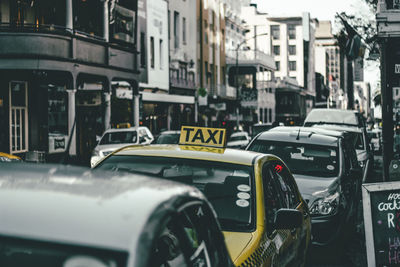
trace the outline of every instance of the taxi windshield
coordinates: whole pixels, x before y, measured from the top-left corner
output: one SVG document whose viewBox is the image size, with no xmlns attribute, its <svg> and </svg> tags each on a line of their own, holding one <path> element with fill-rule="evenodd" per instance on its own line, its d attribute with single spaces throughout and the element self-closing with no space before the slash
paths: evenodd
<svg viewBox="0 0 400 267">
<path fill-rule="evenodd" d="M 281 158 L 287 165 L 293 174 L 297 174 L 322 177 L 334 177 L 338 176 L 339 170 L 339 162 L 338 151 L 336 147 L 324 146 L 319 145 L 284 142 L 257 140 L 251 146 L 248 150 L 264 153 L 272 154 Z"/>
<path fill-rule="evenodd" d="M 39 241 L 27 240 L 18 238 L 4 237 L 0 237 L 0 266 L 5 267 L 25 267 L 29 266 L 52 267 L 77 267 L 81 266 L 102 267 L 119 267 L 126 266 L 127 255 L 125 252 L 115 251 L 111 251 L 100 249 L 77 246 L 64 245 Z"/>
<path fill-rule="evenodd" d="M 254 230 L 254 222 L 255 194 L 253 189 L 252 180 L 253 175 L 251 166 L 193 159 L 174 158 L 150 156 L 137 156 L 115 155 L 106 159 L 97 166 L 96 169 L 118 171 L 123 171 L 133 173 L 144 174 L 156 177 L 180 182 L 194 186 L 201 190 L 214 207 L 223 231 L 250 231 Z"/>
</svg>

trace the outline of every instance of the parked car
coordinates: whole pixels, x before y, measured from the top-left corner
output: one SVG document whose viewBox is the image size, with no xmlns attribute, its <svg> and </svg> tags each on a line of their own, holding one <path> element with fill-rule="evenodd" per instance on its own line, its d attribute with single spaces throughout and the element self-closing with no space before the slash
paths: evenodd
<svg viewBox="0 0 400 267">
<path fill-rule="evenodd" d="M 22 161 L 20 157 L 10 154 L 2 152 L 0 152 L 0 162 L 18 162 Z"/>
<path fill-rule="evenodd" d="M 129 146 L 116 151 L 98 163 L 94 168 L 101 171 L 116 170 L 145 174 L 151 176 L 176 181 L 195 186 L 203 192 L 214 208 L 222 228 L 230 255 L 236 266 L 301 266 L 305 264 L 305 259 L 311 236 L 309 211 L 306 203 L 301 196 L 293 177 L 283 162 L 275 156 L 233 149 L 224 148 L 224 129 L 217 129 L 197 127 L 182 127 L 181 138 L 184 142 L 177 145 Z"/>
<path fill-rule="evenodd" d="M 233 266 L 231 261 L 213 209 L 200 191 L 193 187 L 140 175 L 91 171 L 85 168 L 39 164 L 24 164 L 22 168 L 15 168 L 15 164 L 5 163 L 1 166 L 0 179 L 0 213 L 2 217 L 0 225 L 0 267 L 13 267 L 37 266 L 46 267 L 76 267 L 80 266 L 103 267 L 144 267 L 177 266 L 187 267 L 198 266 Z"/>
<path fill-rule="evenodd" d="M 316 128 L 302 127 L 277 127 L 262 133 L 252 140 L 246 150 L 276 155 L 285 162 L 292 173 L 303 197 L 309 205 L 311 215 L 313 243 L 317 245 L 325 246 L 333 244 L 344 236 L 348 228 L 355 225 L 357 210 L 360 199 L 362 172 L 357 160 L 356 152 L 354 148 L 352 136 L 346 132 L 330 131 Z"/>
<path fill-rule="evenodd" d="M 251 138 L 247 132 L 243 131 L 238 131 L 240 132 L 235 132 L 231 134 L 227 141 L 227 145 L 226 146 L 230 148 L 239 148 L 237 149 L 245 148 L 251 139 Z"/>
<path fill-rule="evenodd" d="M 152 143 L 153 144 L 178 144 L 179 142 L 180 135 L 180 131 L 163 131 L 156 137 Z"/>
<path fill-rule="evenodd" d="M 148 128 L 144 126 L 139 127 L 119 128 L 106 130 L 97 145 L 94 149 L 92 153 L 91 162 L 91 166 L 93 166 L 102 158 L 106 156 L 115 150 L 122 147 L 127 145 L 150 144 L 154 139 L 153 135 Z"/>
<path fill-rule="evenodd" d="M 356 126 L 333 125 L 331 124 L 321 124 L 315 125 L 313 127 L 331 130 L 347 132 L 352 134 L 353 138 L 353 143 L 357 153 L 357 158 L 361 167 L 366 168 L 370 171 L 372 170 L 372 166 L 374 166 L 374 154 L 372 146 L 369 141 L 365 128 L 360 128 Z"/>
<path fill-rule="evenodd" d="M 305 119 L 304 126 L 310 126 L 318 124 L 331 124 L 342 125 L 353 126 L 361 128 L 366 128 L 365 120 L 359 112 L 354 110 L 331 109 L 323 108 L 313 108 L 310 112 Z"/>
</svg>

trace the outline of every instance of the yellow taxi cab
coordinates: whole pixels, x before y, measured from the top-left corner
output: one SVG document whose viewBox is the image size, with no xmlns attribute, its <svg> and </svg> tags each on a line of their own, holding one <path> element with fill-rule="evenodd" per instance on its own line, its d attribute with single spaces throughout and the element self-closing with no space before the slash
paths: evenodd
<svg viewBox="0 0 400 267">
<path fill-rule="evenodd" d="M 112 153 L 94 166 L 95 169 L 121 171 L 143 174 L 160 178 L 182 182 L 199 188 L 213 205 L 219 222 L 223 231 L 229 253 L 236 266 L 300 266 L 304 265 L 311 236 L 310 214 L 307 205 L 301 196 L 294 179 L 286 165 L 276 156 L 254 152 L 225 148 L 226 140 L 225 129 L 183 126 L 181 130 L 180 145 L 174 145 L 126 146 Z"/>
</svg>

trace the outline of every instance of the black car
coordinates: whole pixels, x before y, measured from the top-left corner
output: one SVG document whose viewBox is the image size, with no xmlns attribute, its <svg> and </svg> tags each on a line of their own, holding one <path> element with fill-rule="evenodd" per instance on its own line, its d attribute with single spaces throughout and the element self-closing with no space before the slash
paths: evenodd
<svg viewBox="0 0 400 267">
<path fill-rule="evenodd" d="M 302 195 L 308 204 L 312 218 L 312 225 L 313 243 L 317 245 L 329 245 L 342 239 L 348 230 L 355 230 L 348 228 L 356 225 L 357 209 L 359 202 L 362 177 L 361 168 L 358 163 L 356 152 L 352 143 L 352 136 L 345 132 L 331 131 L 316 128 L 304 127 L 276 127 L 255 137 L 246 149 L 248 150 L 277 155 L 285 162 L 293 174 Z"/>
</svg>

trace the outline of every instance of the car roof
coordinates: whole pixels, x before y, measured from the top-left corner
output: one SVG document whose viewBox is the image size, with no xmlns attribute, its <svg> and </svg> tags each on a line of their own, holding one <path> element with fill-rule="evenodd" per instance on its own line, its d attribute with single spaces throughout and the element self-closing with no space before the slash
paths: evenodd
<svg viewBox="0 0 400 267">
<path fill-rule="evenodd" d="M 235 136 L 248 135 L 248 133 L 244 131 L 240 131 L 238 132 L 234 132 L 229 136 L 231 137 Z"/>
<path fill-rule="evenodd" d="M 225 149 L 216 148 L 200 146 L 165 145 L 160 144 L 151 145 L 127 146 L 120 149 L 113 153 L 113 155 L 130 155 L 153 156 L 177 158 L 195 159 L 230 163 L 251 166 L 258 156 L 265 155 L 260 153 L 248 151 L 227 148 Z"/>
<path fill-rule="evenodd" d="M 256 140 L 261 140 L 283 142 L 291 142 L 307 144 L 313 144 L 327 146 L 338 146 L 338 139 L 343 136 L 343 134 L 335 131 L 320 131 L 317 128 L 315 132 L 311 127 L 295 127 L 279 126 L 281 127 L 276 127 L 268 131 L 263 132 L 256 137 Z"/>
<path fill-rule="evenodd" d="M 112 128 L 105 131 L 105 133 L 120 132 L 124 132 L 135 131 L 141 129 L 145 129 L 148 127 L 142 126 L 138 126 L 140 127 L 134 126 L 136 127 L 120 128 Z"/>
<path fill-rule="evenodd" d="M 168 130 L 170 131 L 164 131 L 160 133 L 160 135 L 169 134 L 180 134 L 180 131 Z"/>
<path fill-rule="evenodd" d="M 0 213 L 2 217 L 0 225 L 0 235 L 17 237 L 77 245 L 91 246 L 122 251 L 135 250 L 139 245 L 138 240 L 151 215 L 159 209 L 166 210 L 167 204 L 181 196 L 186 195 L 203 198 L 202 194 L 195 188 L 185 185 L 139 175 L 112 173 L 68 166 L 19 163 L 17 169 L 15 163 L 5 163 L 1 166 L 0 179 Z"/>
<path fill-rule="evenodd" d="M 314 125 L 310 127 L 316 128 L 320 128 L 332 130 L 339 131 L 343 131 L 355 133 L 361 133 L 362 131 L 362 129 L 361 128 L 356 126 L 342 125 L 324 124 L 317 124 L 319 125 Z"/>
<path fill-rule="evenodd" d="M 322 123 L 326 121 L 326 118 L 324 118 L 325 114 L 330 116 L 334 115 L 334 117 L 331 117 L 329 123 L 341 124 L 358 126 L 359 125 L 363 123 L 359 121 L 360 112 L 353 110 L 334 109 L 320 108 L 313 108 L 307 116 L 304 123 Z"/>
</svg>

